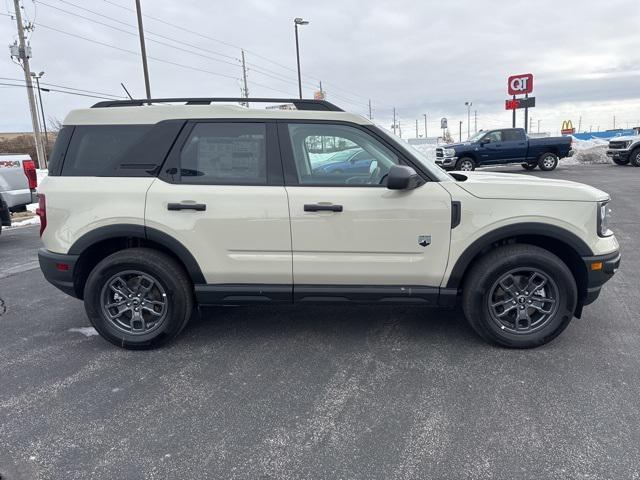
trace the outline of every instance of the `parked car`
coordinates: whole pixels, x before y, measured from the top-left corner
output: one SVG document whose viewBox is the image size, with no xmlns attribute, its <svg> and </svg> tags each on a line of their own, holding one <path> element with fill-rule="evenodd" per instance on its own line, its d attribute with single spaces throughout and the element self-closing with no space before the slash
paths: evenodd
<svg viewBox="0 0 640 480">
<path fill-rule="evenodd" d="M 436 163 L 446 170 L 474 171 L 475 167 L 515 163 L 520 163 L 525 170 L 534 170 L 536 166 L 545 171 L 551 171 L 557 167 L 559 159 L 572 156 L 574 152 L 571 148 L 572 140 L 571 136 L 536 138 L 528 138 L 523 128 L 508 128 L 478 132 L 469 138 L 467 142 L 441 146 L 436 149 Z"/>
<path fill-rule="evenodd" d="M 0 233 L 3 226 L 11 226 L 11 213 L 25 210 L 27 205 L 36 202 L 36 197 L 37 177 L 35 164 L 28 154 L 21 155 L 17 154 L 14 155 L 0 155 Z"/>
<path fill-rule="evenodd" d="M 626 165 L 630 164 L 637 167 L 640 167 L 640 135 L 635 135 L 633 136 L 615 137 L 609 141 L 608 149 L 606 153 L 613 161 L 615 163 L 619 165 Z"/>
<path fill-rule="evenodd" d="M 322 162 L 313 168 L 313 161 L 311 162 L 313 170 L 319 173 L 339 175 L 362 174 L 368 172 L 372 161 L 374 160 L 370 154 L 361 148 L 351 148 L 336 153 L 330 157 L 327 161 Z M 314 155 L 310 153 L 310 158 Z"/>
<path fill-rule="evenodd" d="M 40 267 L 48 281 L 73 297 L 83 299 L 90 322 L 105 339 L 124 348 L 154 347 L 172 339 L 184 328 L 196 305 L 223 305 L 306 302 L 340 302 L 452 306 L 459 301 L 471 326 L 484 340 L 511 347 L 536 347 L 553 339 L 598 296 L 603 285 L 616 271 L 620 263 L 619 244 L 609 228 L 609 194 L 583 184 L 518 175 L 473 172 L 448 174 L 413 151 L 411 147 L 361 116 L 348 113 L 325 101 L 290 100 L 299 110 L 251 110 L 217 104 L 215 99 L 181 99 L 182 105 L 158 105 L 179 100 L 104 101 L 89 109 L 74 110 L 66 117 L 50 159 L 49 174 L 40 187 L 39 210 L 43 248 L 39 252 Z M 355 145 L 373 158 L 366 172 L 343 176 L 312 169 L 309 140 L 324 137 Z"/>
</svg>

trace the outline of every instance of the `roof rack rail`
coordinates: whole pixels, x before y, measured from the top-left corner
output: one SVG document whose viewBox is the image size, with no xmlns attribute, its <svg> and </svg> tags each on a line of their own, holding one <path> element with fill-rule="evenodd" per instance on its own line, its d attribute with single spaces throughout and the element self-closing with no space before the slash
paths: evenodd
<svg viewBox="0 0 640 480">
<path fill-rule="evenodd" d="M 184 103 L 187 105 L 210 105 L 211 103 L 230 102 L 235 102 L 242 103 L 246 102 L 259 103 L 291 103 L 299 110 L 334 111 L 343 111 L 342 109 L 331 103 L 324 100 L 304 99 L 263 98 L 221 98 L 171 98 L 149 99 L 138 99 L 111 101 L 104 101 L 94 104 L 92 108 L 120 107 L 129 106 L 140 106 L 153 103 Z"/>
</svg>

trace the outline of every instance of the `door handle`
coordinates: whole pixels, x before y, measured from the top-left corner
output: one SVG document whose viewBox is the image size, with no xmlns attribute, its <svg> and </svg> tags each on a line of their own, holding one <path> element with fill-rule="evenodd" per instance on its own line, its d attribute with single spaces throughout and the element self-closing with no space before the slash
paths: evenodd
<svg viewBox="0 0 640 480">
<path fill-rule="evenodd" d="M 338 212 L 343 212 L 343 205 L 311 204 L 304 204 L 304 211 L 307 212 L 327 211 Z"/>
<path fill-rule="evenodd" d="M 200 211 L 206 211 L 206 204 L 190 203 L 168 203 L 166 208 L 170 211 L 191 210 Z"/>
</svg>

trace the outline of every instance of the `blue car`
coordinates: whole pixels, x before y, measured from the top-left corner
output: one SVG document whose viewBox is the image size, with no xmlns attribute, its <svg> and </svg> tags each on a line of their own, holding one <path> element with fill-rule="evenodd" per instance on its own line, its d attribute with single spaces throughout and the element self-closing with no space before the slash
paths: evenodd
<svg viewBox="0 0 640 480">
<path fill-rule="evenodd" d="M 351 148 L 336 153 L 332 156 L 324 163 L 314 168 L 314 172 L 318 174 L 348 175 L 355 174 L 368 174 L 371 162 L 374 160 L 371 155 L 361 148 Z"/>
</svg>

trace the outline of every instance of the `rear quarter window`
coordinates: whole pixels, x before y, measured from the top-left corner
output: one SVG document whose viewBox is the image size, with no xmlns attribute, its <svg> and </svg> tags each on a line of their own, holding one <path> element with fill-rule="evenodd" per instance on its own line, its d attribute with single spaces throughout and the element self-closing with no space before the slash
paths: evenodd
<svg viewBox="0 0 640 480">
<path fill-rule="evenodd" d="M 145 134 L 150 131 L 153 125 L 83 125 L 75 127 L 70 143 L 65 156 L 61 175 L 70 176 L 101 176 L 108 172 L 114 171 L 130 148 L 140 141 Z"/>
</svg>

